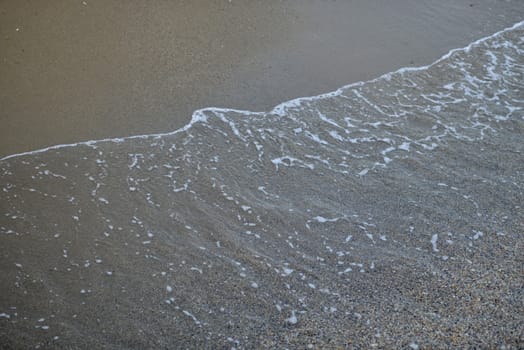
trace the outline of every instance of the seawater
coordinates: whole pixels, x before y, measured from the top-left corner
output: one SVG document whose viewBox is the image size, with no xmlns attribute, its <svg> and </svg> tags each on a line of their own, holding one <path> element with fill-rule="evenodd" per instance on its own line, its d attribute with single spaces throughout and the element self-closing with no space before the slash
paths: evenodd
<svg viewBox="0 0 524 350">
<path fill-rule="evenodd" d="M 522 305 L 518 290 L 522 260 L 524 213 L 524 21 L 513 27 L 453 51 L 427 67 L 400 70 L 323 95 L 289 101 L 265 113 L 211 108 L 196 111 L 190 124 L 176 132 L 79 143 L 6 157 L 0 160 L 0 268 L 0 341 L 7 346 L 103 348 L 296 348 L 446 344 L 491 344 L 490 339 L 519 346 Z"/>
</svg>

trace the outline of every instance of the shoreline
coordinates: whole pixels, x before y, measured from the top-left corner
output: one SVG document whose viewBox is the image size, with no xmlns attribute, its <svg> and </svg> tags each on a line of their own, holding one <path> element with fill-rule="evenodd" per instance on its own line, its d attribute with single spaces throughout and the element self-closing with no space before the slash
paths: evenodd
<svg viewBox="0 0 524 350">
<path fill-rule="evenodd" d="M 375 78 L 365 81 L 358 81 L 343 86 L 333 91 L 328 92 L 313 96 L 307 96 L 299 97 L 280 103 L 276 105 L 268 111 L 256 111 L 242 110 L 233 108 L 207 107 L 195 110 L 192 114 L 191 120 L 183 126 L 175 130 L 161 133 L 141 134 L 119 137 L 81 141 L 67 144 L 57 144 L 42 148 L 9 155 L 0 158 L 0 161 L 5 161 L 17 157 L 42 153 L 51 150 L 80 146 L 90 146 L 97 143 L 110 142 L 118 143 L 136 139 L 155 138 L 177 134 L 190 128 L 196 122 L 201 121 L 204 117 L 200 116 L 206 111 L 234 112 L 253 115 L 256 114 L 264 114 L 268 113 L 282 115 L 282 109 L 305 100 L 314 100 L 337 95 L 344 89 L 385 78 L 395 74 L 399 74 L 408 71 L 417 71 L 426 69 L 449 57 L 454 53 L 460 51 L 468 51 L 472 47 L 503 33 L 524 25 L 524 21 L 519 21 L 509 27 L 505 28 L 490 35 L 477 39 L 464 47 L 452 49 L 441 57 L 427 65 L 415 67 L 402 67 L 394 71 L 383 74 Z"/>
<path fill-rule="evenodd" d="M 520 348 L 523 341 L 519 293 L 523 284 L 519 276 L 523 193 L 519 175 L 523 172 L 522 115 L 522 82 L 524 21 L 453 51 L 426 67 L 405 68 L 365 82 L 351 84 L 326 94 L 289 100 L 262 114 L 228 109 L 197 110 L 190 125 L 164 136 L 144 135 L 126 139 L 87 142 L 87 146 L 63 148 L 0 162 L 4 214 L 0 222 L 3 251 L 0 302 L 0 342 L 8 348 L 219 348 L 418 348 L 435 347 L 458 348 Z"/>
<path fill-rule="evenodd" d="M 513 1 L 480 0 L 471 4 L 447 0 L 436 5 L 430 1 L 403 0 L 397 3 L 371 3 L 361 0 L 349 3 L 333 2 L 273 1 L 263 4 L 254 1 L 240 2 L 198 0 L 190 3 L 144 5 L 130 2 L 123 3 L 92 1 L 65 3 L 58 1 L 28 5 L 15 1 L 4 2 L 0 7 L 1 66 L 0 97 L 2 129 L 0 133 L 0 157 L 56 145 L 177 130 L 189 122 L 193 111 L 212 106 L 249 110 L 268 110 L 279 103 L 303 96 L 314 96 L 354 82 L 367 81 L 397 69 L 428 64 L 455 47 L 465 46 L 476 38 L 484 37 L 523 19 L 524 10 Z"/>
</svg>

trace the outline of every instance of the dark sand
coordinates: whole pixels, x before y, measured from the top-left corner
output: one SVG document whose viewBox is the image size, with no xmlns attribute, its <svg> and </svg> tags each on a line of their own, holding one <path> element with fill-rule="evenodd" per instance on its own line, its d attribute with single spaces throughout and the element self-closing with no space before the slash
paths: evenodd
<svg viewBox="0 0 524 350">
<path fill-rule="evenodd" d="M 32 150 L 52 145 L 86 140 L 170 131 L 179 128 L 189 121 L 193 110 L 209 106 L 259 110 L 267 110 L 277 103 L 299 96 L 318 94 L 358 80 L 366 80 L 403 66 L 428 64 L 452 48 L 464 46 L 473 40 L 507 27 L 523 18 L 522 1 L 473 0 L 469 1 L 446 0 L 317 1 L 294 0 L 286 1 L 193 0 L 165 2 L 121 1 L 39 1 L 5 0 L 0 3 L 0 156 Z"/>
</svg>

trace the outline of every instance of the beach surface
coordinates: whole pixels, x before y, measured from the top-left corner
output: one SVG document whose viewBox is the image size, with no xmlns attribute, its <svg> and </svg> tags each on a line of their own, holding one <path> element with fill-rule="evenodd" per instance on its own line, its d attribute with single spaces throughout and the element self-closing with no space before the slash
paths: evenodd
<svg viewBox="0 0 524 350">
<path fill-rule="evenodd" d="M 507 27 L 522 19 L 522 3 L 518 1 L 479 0 L 475 1 L 363 1 L 254 1 L 202 0 L 146 3 L 139 1 L 47 1 L 43 2 L 9 0 L 0 2 L 0 157 L 63 143 L 172 131 L 188 123 L 194 110 L 210 106 L 265 111 L 279 103 L 296 97 L 314 95 L 357 81 L 370 79 L 405 66 L 418 66 L 430 63 L 453 48 L 467 45 L 471 41 Z"/>
<path fill-rule="evenodd" d="M 1 66 L 2 153 L 9 154 L 59 143 L 156 132 L 148 135 L 73 143 L 0 158 L 0 348 L 5 349 L 435 349 L 524 349 L 523 261 L 524 231 L 524 8 L 519 1 L 440 2 L 420 1 L 292 1 L 250 1 L 239 4 L 234 0 L 209 2 L 63 2 L 2 2 L 0 24 L 5 47 L 0 53 L 11 60 Z M 221 108 L 193 109 L 211 105 L 266 111 L 258 112 Z"/>
</svg>

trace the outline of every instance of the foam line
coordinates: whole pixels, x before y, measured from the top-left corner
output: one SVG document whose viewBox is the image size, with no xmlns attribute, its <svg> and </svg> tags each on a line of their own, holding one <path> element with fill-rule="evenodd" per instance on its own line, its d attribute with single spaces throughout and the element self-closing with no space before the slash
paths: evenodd
<svg viewBox="0 0 524 350">
<path fill-rule="evenodd" d="M 486 41 L 524 25 L 524 19 L 510 27 L 506 28 L 491 35 L 477 40 L 471 43 L 467 47 L 453 49 L 429 65 L 417 67 L 403 67 L 395 71 L 386 73 L 372 80 L 355 82 L 344 86 L 334 91 L 314 96 L 296 98 L 279 104 L 269 111 L 270 114 L 274 114 L 283 116 L 288 108 L 297 107 L 304 101 L 313 101 L 341 95 L 343 90 L 384 79 L 389 79 L 394 75 L 409 72 L 425 70 L 446 59 L 457 52 L 468 52 L 474 47 Z M 207 118 L 204 112 L 211 112 L 226 113 L 231 112 L 249 115 L 263 115 L 269 112 L 255 112 L 244 110 L 213 107 L 209 107 L 193 111 L 191 122 L 182 127 L 172 132 L 135 135 L 117 138 L 110 138 L 95 140 L 91 140 L 68 144 L 59 144 L 40 149 L 10 155 L 0 158 L 0 162 L 13 158 L 28 155 L 32 155 L 45 152 L 51 150 L 85 145 L 92 146 L 98 143 L 109 142 L 118 143 L 134 139 L 158 138 L 175 134 L 186 131 L 192 127 L 192 125 L 198 122 L 206 122 Z"/>
<path fill-rule="evenodd" d="M 390 79 L 393 75 L 408 72 L 419 71 L 426 70 L 451 56 L 456 52 L 469 52 L 474 47 L 486 41 L 524 25 L 524 21 L 520 21 L 512 26 L 504 29 L 486 37 L 477 40 L 471 43 L 467 47 L 453 49 L 429 65 L 416 67 L 403 67 L 395 71 L 386 73 L 372 80 L 356 82 L 342 87 L 334 91 L 319 95 L 308 97 L 301 97 L 285 102 L 274 107 L 271 113 L 279 114 L 287 108 L 285 107 L 291 107 L 298 106 L 303 101 L 312 101 L 341 95 L 343 91 L 349 88 L 360 86 L 367 83 L 372 83 L 384 79 Z"/>
</svg>

